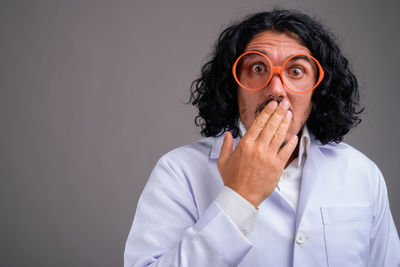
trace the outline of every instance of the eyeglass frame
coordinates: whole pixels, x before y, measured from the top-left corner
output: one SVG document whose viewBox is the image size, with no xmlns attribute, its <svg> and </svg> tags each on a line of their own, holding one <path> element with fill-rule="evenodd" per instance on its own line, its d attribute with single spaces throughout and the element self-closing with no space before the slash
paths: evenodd
<svg viewBox="0 0 400 267">
<path fill-rule="evenodd" d="M 247 51 L 238 57 L 235 62 L 232 68 L 232 71 L 234 78 L 238 85 L 247 90 L 254 91 L 259 90 L 265 87 L 271 80 L 275 73 L 278 73 L 286 89 L 294 93 L 299 94 L 304 94 L 314 90 L 321 82 L 324 76 L 324 72 L 319 62 L 312 56 L 308 54 L 297 54 L 293 55 L 286 59 L 282 66 L 278 67 L 273 67 L 272 63 L 268 57 L 264 54 L 258 51 Z M 317 66 L 319 71 L 319 76 L 318 80 L 314 86 L 310 89 L 303 92 L 293 90 L 288 87 L 284 80 L 283 75 L 284 66 L 292 59 L 298 56 L 305 56 L 313 59 Z M 236 69 L 237 65 L 241 58 L 250 53 L 258 54 L 264 57 L 267 61 L 271 67 L 271 73 L 269 79 L 261 86 L 257 88 L 249 88 L 243 85 L 239 80 L 236 74 Z"/>
</svg>

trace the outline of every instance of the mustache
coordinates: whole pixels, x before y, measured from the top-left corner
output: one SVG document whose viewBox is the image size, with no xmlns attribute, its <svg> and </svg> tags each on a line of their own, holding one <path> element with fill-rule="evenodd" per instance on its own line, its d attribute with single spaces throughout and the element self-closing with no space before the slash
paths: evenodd
<svg viewBox="0 0 400 267">
<path fill-rule="evenodd" d="M 269 98 L 262 103 L 256 108 L 255 113 L 257 115 L 264 109 L 266 105 L 272 101 L 276 101 L 279 105 L 280 102 L 282 102 L 283 98 L 284 97 L 280 96 L 276 99 L 272 96 L 269 97 Z M 289 112 L 290 110 L 293 114 L 293 112 L 290 106 L 289 108 Z"/>
</svg>

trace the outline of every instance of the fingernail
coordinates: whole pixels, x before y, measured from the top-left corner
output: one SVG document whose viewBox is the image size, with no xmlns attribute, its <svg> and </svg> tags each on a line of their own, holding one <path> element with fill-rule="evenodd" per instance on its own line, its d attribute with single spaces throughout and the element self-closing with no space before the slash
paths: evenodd
<svg viewBox="0 0 400 267">
<path fill-rule="evenodd" d="M 289 102 L 285 100 L 282 102 L 282 107 L 284 108 L 288 108 L 289 106 Z"/>
<path fill-rule="evenodd" d="M 288 120 L 291 118 L 292 112 L 288 110 L 285 115 L 285 119 Z"/>
<path fill-rule="evenodd" d="M 279 104 L 275 101 L 271 101 L 269 104 L 272 109 L 276 109 L 278 105 Z"/>
</svg>

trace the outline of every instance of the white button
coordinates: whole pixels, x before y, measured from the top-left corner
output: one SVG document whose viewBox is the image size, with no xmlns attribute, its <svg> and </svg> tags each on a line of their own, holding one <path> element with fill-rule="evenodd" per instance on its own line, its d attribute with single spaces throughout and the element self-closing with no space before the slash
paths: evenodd
<svg viewBox="0 0 400 267">
<path fill-rule="evenodd" d="M 299 244 L 303 244 L 305 241 L 306 237 L 304 233 L 300 232 L 299 232 L 296 237 L 296 242 Z"/>
</svg>

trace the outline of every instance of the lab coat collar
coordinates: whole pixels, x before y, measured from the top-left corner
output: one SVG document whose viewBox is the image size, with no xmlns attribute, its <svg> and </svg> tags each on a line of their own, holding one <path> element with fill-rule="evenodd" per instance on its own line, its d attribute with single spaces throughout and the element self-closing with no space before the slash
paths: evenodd
<svg viewBox="0 0 400 267">
<path fill-rule="evenodd" d="M 224 138 L 224 134 L 223 133 L 219 136 L 215 137 L 213 146 L 212 147 L 210 154 L 210 159 L 212 159 L 219 158 L 220 152 L 223 142 Z M 241 139 L 239 135 L 238 137 L 234 139 L 233 149 L 234 149 Z"/>
</svg>

